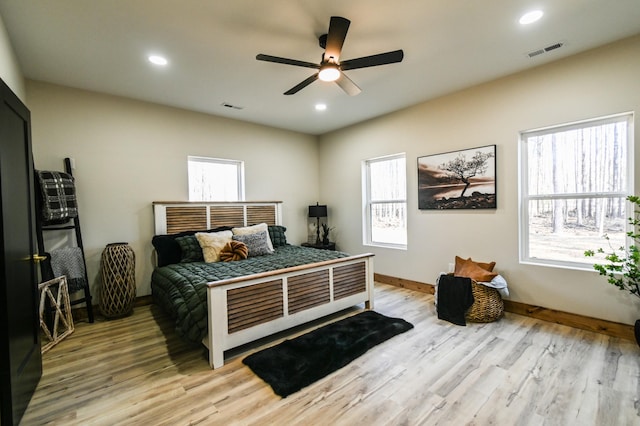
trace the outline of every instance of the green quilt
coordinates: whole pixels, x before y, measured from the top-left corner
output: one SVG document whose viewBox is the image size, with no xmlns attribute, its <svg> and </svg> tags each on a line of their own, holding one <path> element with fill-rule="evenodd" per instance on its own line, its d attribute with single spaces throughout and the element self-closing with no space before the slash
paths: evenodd
<svg viewBox="0 0 640 426">
<path fill-rule="evenodd" d="M 240 261 L 211 263 L 199 262 L 174 264 L 156 268 L 152 274 L 151 285 L 154 302 L 175 319 L 177 333 L 186 340 L 198 345 L 207 334 L 207 306 L 206 283 L 226 279 L 328 260 L 347 257 L 347 253 L 296 246 L 287 245 L 280 247 L 276 247 L 273 254 L 248 258 Z"/>
</svg>

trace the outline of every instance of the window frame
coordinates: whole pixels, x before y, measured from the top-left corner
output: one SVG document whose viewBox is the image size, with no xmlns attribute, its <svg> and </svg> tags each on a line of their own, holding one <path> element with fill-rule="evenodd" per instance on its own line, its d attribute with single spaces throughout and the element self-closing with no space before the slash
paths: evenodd
<svg viewBox="0 0 640 426">
<path fill-rule="evenodd" d="M 201 156 L 187 156 L 187 171 L 188 195 L 189 201 L 199 202 L 200 201 L 207 202 L 211 201 L 232 202 L 238 202 L 245 201 L 245 192 L 244 169 L 244 161 L 240 160 L 236 160 Z M 192 199 L 191 184 L 191 177 L 189 171 L 189 166 L 191 162 L 210 163 L 221 165 L 232 165 L 236 166 L 236 182 L 238 190 L 237 199 L 233 200 L 221 200 L 213 199 L 209 200 L 197 199 Z"/>
<path fill-rule="evenodd" d="M 633 161 L 634 157 L 634 112 L 625 112 L 615 114 L 519 132 L 519 154 L 518 169 L 519 187 L 519 263 L 526 264 L 554 267 L 569 269 L 593 271 L 593 262 L 573 262 L 565 260 L 534 258 L 530 256 L 529 206 L 531 201 L 540 200 L 551 200 L 574 199 L 578 200 L 600 198 L 625 198 L 633 193 L 634 181 Z M 533 195 L 529 194 L 529 161 L 527 145 L 528 138 L 590 127 L 598 126 L 627 121 L 626 160 L 626 189 L 618 191 L 599 191 L 552 194 L 539 194 Z M 630 216 L 628 212 L 630 207 L 629 203 L 625 202 L 626 217 Z M 628 247 L 629 243 L 628 238 L 625 238 L 625 246 Z M 626 231 L 630 230 L 627 224 Z"/>
<path fill-rule="evenodd" d="M 363 189 L 362 193 L 363 217 L 363 245 L 381 247 L 394 249 L 407 250 L 408 244 L 408 223 L 405 222 L 405 244 L 392 243 L 388 242 L 373 241 L 372 234 L 372 204 L 379 204 L 400 203 L 404 204 L 405 216 L 405 220 L 408 222 L 407 189 L 407 182 L 406 153 L 398 153 L 390 155 L 368 159 L 362 161 L 362 179 Z M 395 159 L 403 159 L 405 163 L 405 184 L 404 193 L 405 197 L 401 199 L 377 200 L 371 201 L 371 164 Z"/>
</svg>

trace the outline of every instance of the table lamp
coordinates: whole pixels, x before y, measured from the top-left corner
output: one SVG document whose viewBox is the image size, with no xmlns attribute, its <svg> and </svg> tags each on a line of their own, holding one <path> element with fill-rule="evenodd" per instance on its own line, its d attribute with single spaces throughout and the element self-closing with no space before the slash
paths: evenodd
<svg viewBox="0 0 640 426">
<path fill-rule="evenodd" d="M 316 245 L 321 245 L 320 234 L 320 217 L 327 217 L 327 205 L 321 205 L 320 206 L 318 202 L 315 206 L 309 206 L 309 210 L 308 217 L 317 219 L 316 234 Z"/>
</svg>

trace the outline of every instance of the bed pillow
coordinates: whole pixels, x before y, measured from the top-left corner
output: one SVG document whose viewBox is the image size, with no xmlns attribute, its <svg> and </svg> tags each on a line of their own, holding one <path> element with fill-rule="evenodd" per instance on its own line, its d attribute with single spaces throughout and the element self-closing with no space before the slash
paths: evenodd
<svg viewBox="0 0 640 426">
<path fill-rule="evenodd" d="M 197 232 L 209 232 L 206 230 L 194 231 L 187 231 L 174 234 L 162 235 L 157 235 L 152 238 L 152 245 L 154 246 L 157 256 L 157 267 L 180 263 L 182 256 L 181 248 L 176 239 L 176 238 L 189 235 L 193 235 Z"/>
<path fill-rule="evenodd" d="M 287 228 L 283 226 L 273 225 L 268 226 L 268 231 L 270 239 L 274 248 L 277 247 L 286 246 L 287 244 L 285 232 Z"/>
<path fill-rule="evenodd" d="M 494 266 L 495 268 L 496 262 L 495 261 L 487 263 L 481 262 L 477 262 L 472 260 L 472 258 L 469 258 L 468 260 L 475 263 L 477 265 L 483 269 L 484 269 L 490 272 L 493 272 Z"/>
<path fill-rule="evenodd" d="M 220 254 L 221 261 L 225 262 L 242 260 L 248 258 L 248 250 L 247 246 L 243 243 L 239 241 L 232 240 L 225 245 L 221 251 Z"/>
<path fill-rule="evenodd" d="M 156 252 L 157 258 L 157 266 L 160 267 L 172 264 L 180 263 L 182 256 L 180 245 L 174 240 L 178 237 L 190 235 L 200 232 L 217 232 L 231 229 L 231 227 L 223 226 L 214 229 L 204 230 L 191 230 L 178 233 L 163 235 L 157 235 L 152 238 L 152 244 Z"/>
<path fill-rule="evenodd" d="M 496 262 L 485 263 L 483 262 L 478 262 L 474 261 L 470 258 L 466 259 L 466 260 L 461 258 L 457 255 L 455 258 L 455 267 L 457 271 L 459 269 L 458 268 L 462 267 L 464 263 L 469 262 L 471 262 L 483 269 L 487 271 L 492 272 L 496 264 Z"/>
<path fill-rule="evenodd" d="M 175 238 L 175 240 L 180 247 L 181 251 L 181 256 L 180 263 L 193 262 L 200 262 L 204 260 L 203 256 L 203 252 L 201 247 L 195 235 L 188 235 Z"/>
<path fill-rule="evenodd" d="M 180 262 L 181 256 L 181 248 L 175 240 L 175 236 L 167 235 L 157 235 L 152 238 L 152 244 L 156 252 L 157 260 L 157 266 L 160 267 Z"/>
<path fill-rule="evenodd" d="M 466 260 L 462 260 L 456 267 L 454 274 L 456 276 L 464 277 L 468 277 L 478 282 L 489 282 L 499 274 L 488 271 L 480 266 L 475 262 L 470 259 Z"/>
<path fill-rule="evenodd" d="M 238 241 L 243 243 L 247 246 L 248 250 L 248 257 L 252 257 L 261 256 L 265 255 L 272 254 L 274 250 L 269 248 L 268 242 L 269 240 L 268 234 L 265 232 L 259 232 L 259 233 L 240 235 L 233 235 L 233 240 Z"/>
<path fill-rule="evenodd" d="M 202 249 L 204 261 L 210 263 L 220 261 L 220 252 L 228 242 L 232 240 L 233 233 L 230 231 L 220 231 L 222 232 L 204 233 L 196 233 L 195 235 Z"/>
<path fill-rule="evenodd" d="M 267 243 L 271 251 L 273 251 L 274 247 L 269 236 L 268 229 L 268 225 L 265 223 L 261 223 L 255 225 L 243 227 L 237 227 L 232 229 L 233 235 L 248 235 L 256 233 L 264 233 L 267 239 Z"/>
</svg>

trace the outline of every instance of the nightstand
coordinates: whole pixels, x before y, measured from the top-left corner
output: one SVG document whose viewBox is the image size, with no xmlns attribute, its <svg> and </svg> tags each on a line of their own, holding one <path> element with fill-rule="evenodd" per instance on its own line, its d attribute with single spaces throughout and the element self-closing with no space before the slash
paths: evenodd
<svg viewBox="0 0 640 426">
<path fill-rule="evenodd" d="M 329 242 L 327 245 L 320 243 L 321 244 L 303 243 L 300 245 L 304 247 L 309 247 L 318 249 L 331 250 L 336 250 L 336 247 L 335 242 Z"/>
</svg>

